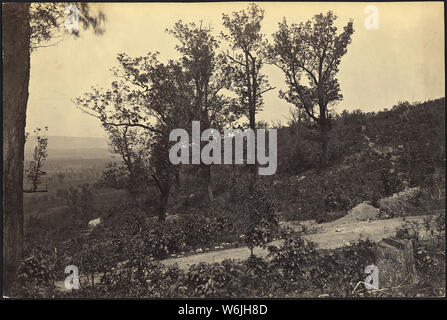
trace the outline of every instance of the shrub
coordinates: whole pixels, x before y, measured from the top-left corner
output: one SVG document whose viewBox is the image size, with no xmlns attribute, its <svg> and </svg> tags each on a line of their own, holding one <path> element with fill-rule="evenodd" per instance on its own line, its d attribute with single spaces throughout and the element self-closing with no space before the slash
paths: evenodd
<svg viewBox="0 0 447 320">
<path fill-rule="evenodd" d="M 315 244 L 300 238 L 295 238 L 291 237 L 285 239 L 283 245 L 279 247 L 272 246 L 268 247 L 269 251 L 268 257 L 272 259 L 272 265 L 274 268 L 278 268 L 281 275 L 284 280 L 284 285 L 289 288 L 294 288 L 298 287 L 303 288 L 309 286 L 312 281 L 312 271 L 315 265 L 318 255 Z"/>
<path fill-rule="evenodd" d="M 236 179 L 235 184 L 236 187 L 233 194 L 232 200 L 234 203 L 234 212 L 239 212 L 241 216 L 240 222 L 243 226 L 243 238 L 245 243 L 249 248 L 253 255 L 253 248 L 257 246 L 265 248 L 269 242 L 273 240 L 278 235 L 279 227 L 278 221 L 275 213 L 278 208 L 278 204 L 267 190 L 267 186 L 260 180 L 256 181 L 252 186 L 250 179 L 245 179 L 244 183 L 240 179 Z"/>
<path fill-rule="evenodd" d="M 57 275 L 60 274 L 63 269 L 59 264 L 57 252 L 53 249 L 47 249 L 36 247 L 28 257 L 22 260 L 17 271 L 17 279 L 18 281 L 13 289 L 13 295 L 20 297 L 54 297 L 56 293 L 55 281 L 57 280 Z"/>
</svg>

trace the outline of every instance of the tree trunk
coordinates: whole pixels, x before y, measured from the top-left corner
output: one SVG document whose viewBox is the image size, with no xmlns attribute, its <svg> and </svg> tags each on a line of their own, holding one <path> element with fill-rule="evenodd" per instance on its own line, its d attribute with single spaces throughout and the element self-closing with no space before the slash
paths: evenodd
<svg viewBox="0 0 447 320">
<path fill-rule="evenodd" d="M 380 288 L 390 288 L 403 285 L 411 285 L 418 282 L 418 278 L 415 266 L 413 243 L 411 240 L 401 240 L 390 238 L 386 238 L 379 242 L 378 249 L 377 259 L 376 263 L 379 270 L 379 284 Z"/>
<path fill-rule="evenodd" d="M 251 74 L 252 80 L 251 84 L 252 88 L 250 92 L 252 96 L 251 100 L 250 113 L 250 127 L 254 132 L 257 138 L 255 130 L 256 128 L 256 120 L 255 120 L 257 101 L 257 91 L 256 68 L 256 63 L 254 57 L 251 62 L 252 62 Z M 255 164 L 250 167 L 252 178 L 250 185 L 250 190 L 253 190 L 253 187 L 256 182 L 257 174 L 257 140 L 255 137 L 255 145 L 254 149 L 255 155 Z"/>
<path fill-rule="evenodd" d="M 23 212 L 23 185 L 24 155 L 26 112 L 30 70 L 30 42 L 29 3 L 5 3 L 3 7 L 3 101 L 3 267 L 4 291 L 7 296 L 10 286 L 14 281 L 15 275 L 19 261 L 23 256 L 23 244 L 24 236 L 23 225 L 24 221 Z"/>
<path fill-rule="evenodd" d="M 328 119 L 325 118 L 320 120 L 320 124 L 321 144 L 321 160 L 320 158 L 322 168 L 326 168 L 328 164 L 328 152 L 329 132 L 329 128 Z"/>
<path fill-rule="evenodd" d="M 175 183 L 177 192 L 180 191 L 181 185 L 181 181 L 180 172 L 181 168 L 179 166 L 179 169 L 178 167 L 176 171 L 175 169 Z"/>
<path fill-rule="evenodd" d="M 204 169 L 205 174 L 205 178 L 207 191 L 208 199 L 210 202 L 214 200 L 213 189 L 212 190 L 211 177 L 211 166 L 209 165 L 207 165 Z"/>
<path fill-rule="evenodd" d="M 166 213 L 168 205 L 169 195 L 170 185 L 163 190 L 160 190 L 159 209 L 158 215 L 159 217 L 160 222 L 164 222 L 166 219 Z"/>
</svg>

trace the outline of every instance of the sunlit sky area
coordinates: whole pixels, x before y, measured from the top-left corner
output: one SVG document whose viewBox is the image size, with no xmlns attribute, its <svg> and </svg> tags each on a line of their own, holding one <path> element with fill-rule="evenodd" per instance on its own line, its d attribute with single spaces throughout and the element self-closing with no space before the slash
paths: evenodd
<svg viewBox="0 0 447 320">
<path fill-rule="evenodd" d="M 271 3 L 262 2 L 258 5 L 266 11 L 261 31 L 270 39 L 284 16 L 290 24 L 310 20 L 313 15 L 331 10 L 339 17 L 337 24 L 340 30 L 349 20 L 353 18 L 355 33 L 340 66 L 339 81 L 344 99 L 336 107 L 336 111 L 360 109 L 364 111 L 375 111 L 393 106 L 399 101 L 422 101 L 445 96 L 444 53 L 444 15 L 443 2 L 405 3 L 333 3 L 327 2 Z M 105 137 L 98 120 L 81 112 L 70 100 L 88 91 L 91 86 L 108 87 L 112 79 L 110 69 L 116 65 L 116 54 L 124 52 L 131 56 L 139 56 L 158 51 L 162 60 L 179 58 L 175 48 L 176 40 L 164 30 L 180 19 L 186 22 L 200 22 L 213 27 L 216 37 L 222 29 L 222 14 L 247 8 L 248 2 L 232 3 L 119 3 L 94 5 L 106 14 L 105 34 L 99 37 L 86 30 L 77 39 L 70 36 L 55 46 L 40 48 L 31 54 L 30 91 L 27 116 L 27 132 L 37 127 L 49 126 L 48 134 L 54 136 Z M 291 105 L 278 97 L 278 89 L 286 89 L 282 72 L 274 66 L 266 66 L 263 70 L 272 86 L 277 88 L 264 94 L 264 110 L 257 116 L 257 120 L 285 122 Z M 379 11 L 379 29 L 369 29 L 365 28 L 365 6 L 375 4 Z"/>
</svg>

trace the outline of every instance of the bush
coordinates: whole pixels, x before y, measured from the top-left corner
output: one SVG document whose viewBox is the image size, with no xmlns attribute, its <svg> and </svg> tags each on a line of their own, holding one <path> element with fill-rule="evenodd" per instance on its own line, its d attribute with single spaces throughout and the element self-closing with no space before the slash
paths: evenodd
<svg viewBox="0 0 447 320">
<path fill-rule="evenodd" d="M 233 185 L 235 186 L 232 197 L 233 207 L 233 211 L 241 214 L 241 218 L 239 222 L 242 226 L 243 233 L 242 235 L 245 243 L 249 248 L 253 255 L 253 248 L 257 246 L 264 248 L 278 235 L 279 227 L 278 220 L 275 214 L 278 208 L 278 204 L 268 191 L 266 184 L 259 180 L 253 183 L 251 179 L 245 179 L 243 182 L 240 177 L 236 177 Z"/>
<path fill-rule="evenodd" d="M 56 293 L 55 281 L 57 280 L 57 275 L 62 273 L 60 272 L 64 270 L 61 266 L 56 250 L 36 247 L 29 256 L 21 261 L 17 273 L 17 279 L 18 281 L 13 289 L 13 296 L 22 297 L 54 297 Z"/>
</svg>

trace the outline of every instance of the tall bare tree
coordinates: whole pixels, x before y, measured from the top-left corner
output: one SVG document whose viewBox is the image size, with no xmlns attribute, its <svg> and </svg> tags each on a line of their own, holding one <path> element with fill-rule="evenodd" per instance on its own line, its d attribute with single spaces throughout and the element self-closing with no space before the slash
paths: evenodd
<svg viewBox="0 0 447 320">
<path fill-rule="evenodd" d="M 293 104 L 299 109 L 304 110 L 309 118 L 316 124 L 320 131 L 321 137 L 321 166 L 326 167 L 328 163 L 328 152 L 329 134 L 331 126 L 330 106 L 343 99 L 338 81 L 336 77 L 342 57 L 347 53 L 347 47 L 351 42 L 351 37 L 354 31 L 352 21 L 348 22 L 341 33 L 337 34 L 337 28 L 334 24 L 337 18 L 330 10 L 328 13 L 315 15 L 311 21 L 288 25 L 285 19 L 279 25 L 279 30 L 273 34 L 273 44 L 268 47 L 268 61 L 278 67 L 284 72 L 288 88 L 287 92 L 280 92 L 280 97 Z"/>
</svg>

